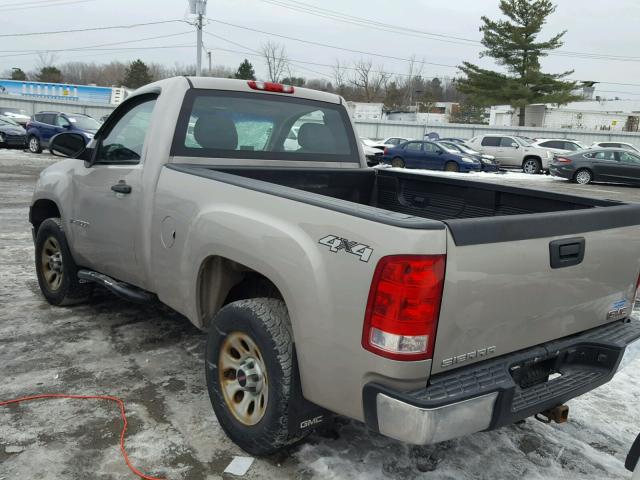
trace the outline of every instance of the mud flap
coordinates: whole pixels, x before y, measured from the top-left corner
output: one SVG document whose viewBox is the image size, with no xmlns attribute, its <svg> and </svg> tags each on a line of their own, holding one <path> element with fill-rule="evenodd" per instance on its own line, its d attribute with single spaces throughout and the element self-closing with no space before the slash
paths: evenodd
<svg viewBox="0 0 640 480">
<path fill-rule="evenodd" d="M 305 435 L 308 431 L 330 425 L 333 413 L 311 402 L 303 397 L 297 359 L 297 353 L 294 346 L 294 356 L 293 369 L 294 369 L 292 381 L 288 425 L 290 439 Z"/>
</svg>

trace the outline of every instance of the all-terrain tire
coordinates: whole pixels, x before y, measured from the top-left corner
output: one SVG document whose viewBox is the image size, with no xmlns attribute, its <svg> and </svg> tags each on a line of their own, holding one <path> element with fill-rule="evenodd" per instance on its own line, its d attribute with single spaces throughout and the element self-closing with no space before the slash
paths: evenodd
<svg viewBox="0 0 640 480">
<path fill-rule="evenodd" d="M 247 452 L 257 456 L 271 454 L 301 439 L 304 435 L 292 438 L 289 433 L 290 406 L 295 395 L 301 394 L 295 390 L 300 382 L 294 382 L 294 364 L 293 339 L 287 310 L 283 300 L 272 298 L 251 298 L 229 303 L 218 312 L 209 325 L 205 359 L 206 378 L 208 391 L 213 408 L 221 426 L 230 439 Z M 239 369 L 233 374 L 227 370 L 224 359 L 228 345 L 226 339 L 235 337 L 247 339 L 248 344 L 257 346 L 260 355 L 255 355 L 264 369 L 264 381 L 268 389 L 268 395 L 262 415 L 255 424 L 247 424 L 238 417 L 238 406 L 232 403 L 237 400 L 225 393 L 226 382 L 235 382 L 244 377 L 244 372 Z"/>
<path fill-rule="evenodd" d="M 81 284 L 77 277 L 78 268 L 71 254 L 63 229 L 62 223 L 59 218 L 50 218 L 43 221 L 38 228 L 35 244 L 35 258 L 37 278 L 41 291 L 48 302 L 53 305 L 68 305 L 83 302 L 90 296 L 92 289 L 91 284 Z"/>
</svg>

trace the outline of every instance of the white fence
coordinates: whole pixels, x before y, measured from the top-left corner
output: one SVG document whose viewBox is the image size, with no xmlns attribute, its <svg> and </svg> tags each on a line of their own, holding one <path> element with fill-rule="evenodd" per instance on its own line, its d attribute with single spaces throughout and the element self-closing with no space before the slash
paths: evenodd
<svg viewBox="0 0 640 480">
<path fill-rule="evenodd" d="M 82 103 L 75 101 L 69 101 L 45 99 L 26 98 L 10 95 L 0 95 L 0 107 L 15 108 L 25 109 L 29 115 L 42 111 L 60 111 L 66 113 L 75 113 L 88 115 L 96 119 L 111 113 L 116 106 L 86 103 Z"/>
<path fill-rule="evenodd" d="M 436 124 L 428 125 L 411 122 L 385 121 L 379 122 L 355 120 L 355 125 L 360 136 L 375 139 L 379 139 L 395 136 L 414 139 L 422 139 L 427 133 L 436 132 L 441 137 L 454 137 L 468 139 L 481 134 L 493 134 L 518 135 L 533 138 L 569 138 L 579 141 L 584 144 L 589 145 L 597 141 L 619 141 L 634 144 L 640 148 L 640 133 L 600 130 L 556 129 L 529 127 L 497 126 L 460 124 Z"/>
</svg>

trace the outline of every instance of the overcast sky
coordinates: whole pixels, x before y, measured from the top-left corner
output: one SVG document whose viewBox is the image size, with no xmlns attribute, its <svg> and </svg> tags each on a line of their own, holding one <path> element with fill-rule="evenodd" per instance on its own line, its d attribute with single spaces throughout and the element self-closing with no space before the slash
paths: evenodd
<svg viewBox="0 0 640 480">
<path fill-rule="evenodd" d="M 454 76 L 457 71 L 452 67 L 466 60 L 493 67 L 491 59 L 478 59 L 481 46 L 467 42 L 441 41 L 423 36 L 408 36 L 319 17 L 268 3 L 264 0 L 208 0 L 207 13 L 210 18 L 268 32 L 393 57 L 407 58 L 413 56 L 426 62 L 422 70 L 423 76 Z M 563 0 L 543 31 L 543 38 L 567 28 L 563 51 L 636 58 L 624 61 L 553 55 L 543 61 L 544 70 L 552 72 L 574 69 L 573 79 L 636 84 L 632 86 L 601 84 L 598 89 L 604 96 L 640 99 L 640 61 L 638 28 L 640 24 L 640 0 Z M 36 54 L 20 55 L 21 51 L 78 48 L 176 34 L 185 34 L 100 48 L 172 46 L 166 49 L 70 51 L 56 53 L 57 62 L 78 61 L 108 62 L 115 59 L 125 61 L 137 58 L 169 65 L 195 63 L 195 29 L 183 22 L 137 28 L 25 37 L 1 37 L 0 72 L 17 66 L 30 71 L 37 62 Z M 188 18 L 187 0 L 15 0 L 0 0 L 0 34 L 96 27 Z M 480 15 L 495 17 L 499 14 L 498 0 L 275 0 L 300 6 L 304 3 L 350 15 L 433 33 L 479 40 Z M 264 76 L 265 69 L 261 58 L 217 49 L 256 50 L 269 38 L 284 44 L 291 60 L 333 65 L 337 59 L 348 64 L 367 55 L 302 43 L 209 21 L 204 30 L 234 43 L 207 35 L 203 36 L 206 47 L 212 50 L 214 63 L 235 68 L 245 56 L 254 64 L 259 76 Z M 294 63 L 294 72 L 300 76 L 322 78 L 321 74 L 331 76 L 331 67 Z M 408 63 L 404 60 L 368 56 L 389 72 L 407 73 Z"/>
</svg>

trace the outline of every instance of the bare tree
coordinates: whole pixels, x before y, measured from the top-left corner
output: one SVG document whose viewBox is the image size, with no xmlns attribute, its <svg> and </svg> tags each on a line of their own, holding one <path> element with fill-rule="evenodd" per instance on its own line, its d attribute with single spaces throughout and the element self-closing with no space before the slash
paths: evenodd
<svg viewBox="0 0 640 480">
<path fill-rule="evenodd" d="M 40 70 L 44 68 L 53 66 L 56 62 L 58 57 L 55 53 L 46 51 L 37 52 L 36 69 Z"/>
<path fill-rule="evenodd" d="M 261 45 L 261 53 L 264 57 L 268 72 L 269 80 L 273 82 L 279 82 L 282 76 L 287 70 L 289 62 L 284 45 L 279 44 L 275 42 L 269 41 Z"/>
<path fill-rule="evenodd" d="M 335 85 L 336 91 L 339 95 L 344 95 L 346 89 L 347 77 L 347 73 L 346 71 L 347 67 L 343 64 L 341 64 L 339 59 L 336 59 L 335 63 L 333 67 L 333 77 Z"/>
<path fill-rule="evenodd" d="M 370 102 L 381 97 L 384 89 L 391 75 L 383 70 L 383 66 L 374 67 L 372 61 L 362 59 L 354 63 L 354 73 L 350 80 L 354 87 L 360 89 L 364 96 L 365 102 Z"/>
</svg>

